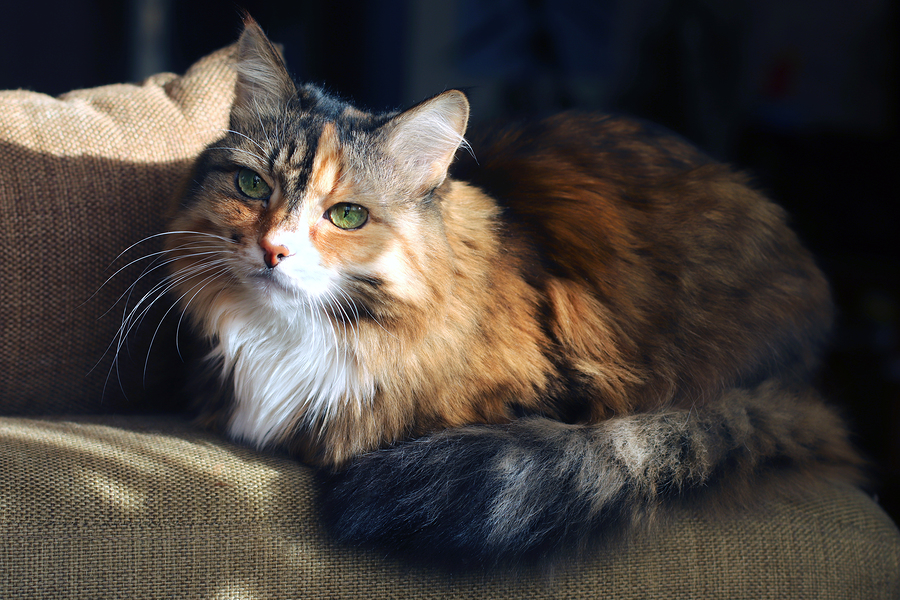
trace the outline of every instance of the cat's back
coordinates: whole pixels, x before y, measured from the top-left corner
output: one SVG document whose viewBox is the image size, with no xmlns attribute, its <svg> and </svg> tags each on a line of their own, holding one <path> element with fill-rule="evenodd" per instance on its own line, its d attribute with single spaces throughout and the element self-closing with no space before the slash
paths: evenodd
<svg viewBox="0 0 900 600">
<path fill-rule="evenodd" d="M 518 175 L 531 179 L 530 175 L 545 177 L 555 167 L 556 181 L 567 182 L 567 175 L 583 175 L 585 169 L 600 177 L 637 183 L 643 180 L 671 175 L 714 162 L 710 158 L 684 139 L 663 127 L 648 121 L 626 116 L 578 111 L 569 111 L 541 119 L 523 120 L 504 125 L 489 124 L 473 126 L 468 136 L 473 152 L 461 153 L 451 172 L 454 177 L 481 185 L 499 195 L 504 195 L 502 173 L 520 166 L 547 165 L 547 171 L 518 171 Z"/>
<path fill-rule="evenodd" d="M 602 261 L 639 249 L 648 257 L 659 251 L 668 254 L 677 247 L 679 255 L 687 256 L 703 251 L 704 232 L 731 239 L 744 233 L 755 237 L 777 229 L 776 236 L 789 236 L 783 211 L 751 187 L 747 177 L 726 165 L 716 161 L 679 136 L 656 124 L 629 117 L 580 112 L 567 112 L 540 120 L 524 121 L 501 128 L 475 128 L 470 138 L 472 153 L 461 152 L 450 174 L 487 192 L 501 208 L 510 233 L 533 240 L 546 258 L 570 248 L 572 253 Z M 576 256 L 562 256 L 562 266 L 569 263 Z"/>
<path fill-rule="evenodd" d="M 471 135 L 472 156 L 461 155 L 452 175 L 487 192 L 499 205 L 507 250 L 525 257 L 523 276 L 539 289 L 548 289 L 559 281 L 600 302 L 617 332 L 618 344 L 647 375 L 647 384 L 657 397 L 690 396 L 725 385 L 762 380 L 775 370 L 809 372 L 830 329 L 832 309 L 828 285 L 806 249 L 788 226 L 785 212 L 751 185 L 748 176 L 714 160 L 666 129 L 634 118 L 573 112 Z M 678 379 L 681 392 L 670 387 Z"/>
</svg>

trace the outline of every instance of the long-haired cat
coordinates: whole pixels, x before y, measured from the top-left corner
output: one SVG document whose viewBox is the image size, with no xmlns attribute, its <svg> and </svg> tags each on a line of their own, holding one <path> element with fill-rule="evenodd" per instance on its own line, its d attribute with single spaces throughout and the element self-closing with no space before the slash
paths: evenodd
<svg viewBox="0 0 900 600">
<path fill-rule="evenodd" d="M 480 562 L 541 556 L 628 530 L 673 503 L 707 497 L 711 506 L 743 503 L 769 481 L 791 491 L 823 479 L 852 478 L 857 460 L 841 423 L 808 383 L 833 317 L 828 285 L 776 206 L 748 185 L 746 178 L 666 133 L 631 119 L 570 113 L 464 141 L 470 107 L 463 92 L 449 90 L 404 112 L 377 114 L 361 111 L 310 85 L 295 85 L 262 30 L 249 18 L 240 41 L 237 91 L 229 132 L 204 152 L 168 235 L 172 283 L 183 309 L 211 349 L 195 390 L 205 423 L 257 448 L 279 448 L 325 471 L 324 514 L 342 540 L 388 545 L 422 554 Z"/>
</svg>

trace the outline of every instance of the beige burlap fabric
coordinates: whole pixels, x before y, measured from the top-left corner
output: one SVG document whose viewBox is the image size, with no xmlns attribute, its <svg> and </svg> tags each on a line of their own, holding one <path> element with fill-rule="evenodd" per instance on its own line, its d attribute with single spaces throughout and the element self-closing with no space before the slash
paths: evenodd
<svg viewBox="0 0 900 600">
<path fill-rule="evenodd" d="M 227 126 L 235 78 L 232 49 L 225 49 L 199 62 L 183 76 L 160 74 L 138 85 L 114 85 L 72 92 L 57 98 L 26 91 L 0 92 L 0 357 L 0 413 L 89 412 L 133 407 L 172 375 L 171 365 L 161 366 L 174 357 L 170 346 L 149 356 L 155 364 L 146 382 L 141 381 L 149 339 L 159 311 L 144 322 L 146 326 L 132 337 L 117 371 L 112 364 L 113 351 L 107 351 L 121 322 L 123 302 L 115 303 L 149 261 L 145 261 L 103 283 L 129 260 L 152 253 L 160 247 L 159 239 L 144 243 L 117 262 L 116 257 L 131 244 L 163 229 L 170 203 L 189 174 L 192 159 Z M 145 279 L 137 292 L 144 292 L 158 279 L 158 270 Z"/>
<path fill-rule="evenodd" d="M 504 598 L 704 599 L 772 599 L 867 600 L 900 598 L 900 545 L 896 528 L 868 497 L 853 488 L 835 488 L 809 502 L 776 504 L 770 511 L 718 522 L 687 512 L 656 538 L 639 540 L 628 551 L 602 553 L 588 561 L 567 565 L 555 573 L 446 574 L 401 564 L 370 553 L 333 545 L 317 522 L 311 471 L 289 460 L 264 455 L 231 445 L 172 420 L 94 417 L 78 422 L 0 418 L 0 537 L 0 598 L 177 598 L 181 599 L 346 598 Z"/>
</svg>

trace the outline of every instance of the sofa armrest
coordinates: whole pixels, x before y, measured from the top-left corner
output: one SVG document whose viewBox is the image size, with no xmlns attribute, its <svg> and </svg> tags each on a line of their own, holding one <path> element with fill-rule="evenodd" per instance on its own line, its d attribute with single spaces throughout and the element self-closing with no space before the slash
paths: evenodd
<svg viewBox="0 0 900 600">
<path fill-rule="evenodd" d="M 638 538 L 625 548 L 603 551 L 548 572 L 531 572 L 450 573 L 412 565 L 370 551 L 334 545 L 318 521 L 313 471 L 289 459 L 254 452 L 195 429 L 178 418 L 80 417 L 76 420 L 0 418 L 0 536 L 0 598 L 287 598 L 542 598 L 702 598 L 706 599 L 769 598 L 870 599 L 900 597 L 900 535 L 888 516 L 866 495 L 851 487 L 834 487 L 807 501 L 782 501 L 755 512 L 718 520 L 684 511 L 655 535 Z"/>
</svg>

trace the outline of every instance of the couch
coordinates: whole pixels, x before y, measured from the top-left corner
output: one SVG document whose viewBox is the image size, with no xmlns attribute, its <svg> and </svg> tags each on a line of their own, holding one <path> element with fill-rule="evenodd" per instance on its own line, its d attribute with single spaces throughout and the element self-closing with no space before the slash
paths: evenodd
<svg viewBox="0 0 900 600">
<path fill-rule="evenodd" d="M 159 74 L 141 83 L 75 91 L 56 98 L 26 91 L 0 92 L 0 532 L 0 598 L 487 598 L 732 599 L 745 598 L 900 599 L 900 533 L 874 500 L 858 489 L 835 485 L 805 499 L 782 499 L 732 517 L 712 517 L 686 506 L 658 531 L 549 569 L 520 568 L 462 572 L 413 564 L 379 551 L 335 545 L 318 521 L 314 471 L 281 455 L 251 451 L 193 426 L 180 411 L 175 390 L 183 373 L 177 320 L 161 300 L 122 341 L 118 333 L 125 311 L 163 279 L 153 257 L 174 199 L 190 176 L 192 159 L 227 126 L 234 81 L 232 47 L 200 60 L 183 75 Z"/>
</svg>

